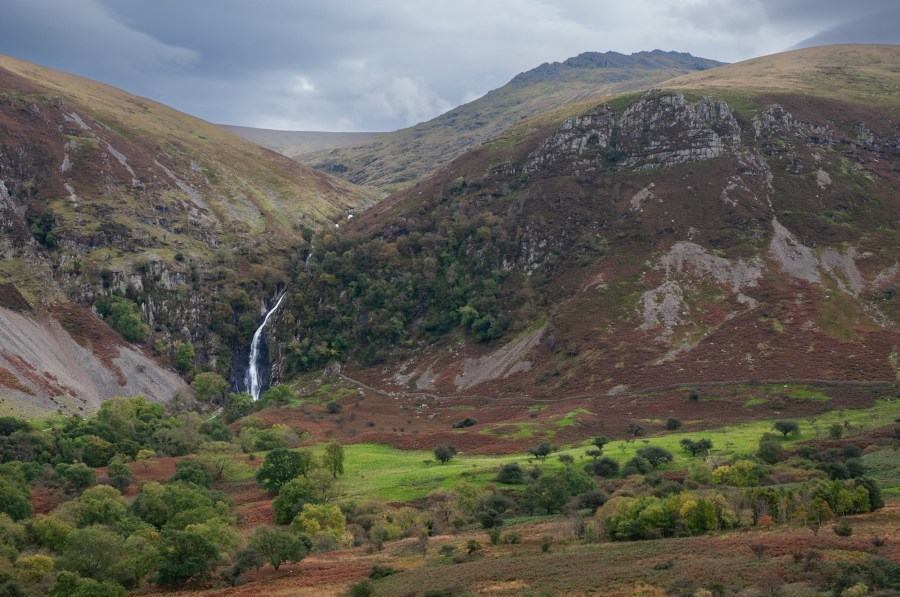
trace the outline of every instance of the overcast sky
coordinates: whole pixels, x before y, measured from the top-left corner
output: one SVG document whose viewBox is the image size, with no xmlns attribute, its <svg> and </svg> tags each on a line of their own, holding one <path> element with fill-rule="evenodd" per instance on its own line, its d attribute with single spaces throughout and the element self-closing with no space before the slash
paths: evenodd
<svg viewBox="0 0 900 597">
<path fill-rule="evenodd" d="M 518 73 L 547 62 L 560 61 L 586 51 L 678 50 L 730 63 L 799 46 L 829 43 L 900 43 L 900 5 L 896 0 L 481 0 L 0 0 L 0 53 L 105 82 L 214 122 L 293 130 L 368 131 L 395 130 L 427 119 L 503 85 Z"/>
</svg>

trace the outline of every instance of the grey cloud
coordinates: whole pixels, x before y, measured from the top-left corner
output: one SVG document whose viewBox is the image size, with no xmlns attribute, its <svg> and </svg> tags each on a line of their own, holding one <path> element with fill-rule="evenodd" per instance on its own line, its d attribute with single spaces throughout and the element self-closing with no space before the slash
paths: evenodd
<svg viewBox="0 0 900 597">
<path fill-rule="evenodd" d="M 0 0 L 0 52 L 104 81 L 212 121 L 279 128 L 334 130 L 392 130 L 432 117 L 450 107 L 502 85 L 519 72 L 588 51 L 679 50 L 728 62 L 779 51 L 826 31 L 841 33 L 840 27 L 890 7 L 892 0 L 711 0 L 600 2 L 593 0 L 396 0 L 378 2 L 290 0 Z M 875 25 L 861 23 L 851 28 L 861 36 L 875 31 Z"/>
<path fill-rule="evenodd" d="M 796 47 L 800 48 L 831 44 L 854 44 L 861 43 L 900 44 L 900 7 L 895 9 L 870 15 L 861 18 L 829 29 L 813 36 L 799 43 Z"/>
</svg>

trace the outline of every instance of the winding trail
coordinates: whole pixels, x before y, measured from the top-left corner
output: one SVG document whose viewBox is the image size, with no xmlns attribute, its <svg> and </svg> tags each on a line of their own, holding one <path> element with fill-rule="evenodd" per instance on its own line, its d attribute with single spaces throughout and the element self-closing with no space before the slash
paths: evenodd
<svg viewBox="0 0 900 597">
<path fill-rule="evenodd" d="M 340 371 L 337 375 L 342 379 L 361 388 L 389 397 L 426 398 L 437 401 L 464 400 L 469 399 L 499 401 L 523 401 L 541 404 L 553 404 L 576 400 L 596 398 L 609 398 L 636 397 L 646 394 L 682 388 L 700 388 L 739 385 L 819 384 L 842 386 L 848 386 L 897 388 L 897 383 L 881 380 L 841 380 L 819 379 L 757 379 L 722 381 L 676 383 L 633 390 L 583 393 L 556 399 L 533 398 L 526 395 L 518 396 L 454 395 L 442 396 L 425 392 L 388 391 L 373 387 Z"/>
</svg>

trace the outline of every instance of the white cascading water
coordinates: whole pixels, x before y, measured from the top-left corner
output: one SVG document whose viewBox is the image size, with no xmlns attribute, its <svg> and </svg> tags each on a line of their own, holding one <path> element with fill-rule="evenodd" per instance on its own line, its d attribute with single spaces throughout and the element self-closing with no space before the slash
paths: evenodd
<svg viewBox="0 0 900 597">
<path fill-rule="evenodd" d="M 249 365 L 246 380 L 246 386 L 254 401 L 259 400 L 260 388 L 260 384 L 258 360 L 259 356 L 259 347 L 264 329 L 269 318 L 278 308 L 287 291 L 285 291 L 278 299 L 273 308 L 267 312 L 261 324 L 255 332 L 252 339 L 250 352 Z"/>
</svg>

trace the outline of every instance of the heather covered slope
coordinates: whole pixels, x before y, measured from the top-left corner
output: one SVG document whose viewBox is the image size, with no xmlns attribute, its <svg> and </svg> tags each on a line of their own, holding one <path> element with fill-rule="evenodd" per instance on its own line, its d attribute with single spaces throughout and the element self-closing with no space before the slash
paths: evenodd
<svg viewBox="0 0 900 597">
<path fill-rule="evenodd" d="M 722 63 L 681 53 L 656 51 L 627 55 L 611 52 L 602 53 L 588 52 L 560 63 L 545 64 L 516 76 L 506 85 L 434 119 L 403 130 L 383 134 L 356 146 L 301 155 L 287 153 L 303 162 L 356 183 L 390 190 L 403 187 L 431 173 L 464 151 L 496 136 L 509 127 L 533 116 L 564 105 L 625 91 L 644 88 L 677 75 L 716 67 Z"/>
<path fill-rule="evenodd" d="M 612 395 L 663 386 L 742 380 L 896 380 L 900 307 L 895 297 L 900 269 L 900 223 L 897 83 L 900 48 L 856 47 L 840 76 L 824 94 L 797 87 L 787 75 L 767 79 L 764 93 L 731 79 L 748 68 L 738 65 L 699 74 L 705 88 L 664 89 L 571 106 L 534 118 L 459 158 L 427 180 L 386 200 L 356 220 L 351 236 L 329 235 L 312 241 L 334 255 L 311 260 L 308 272 L 301 271 L 289 309 L 299 314 L 294 325 L 281 330 L 303 339 L 281 355 L 286 369 L 310 367 L 318 354 L 364 365 L 389 359 L 395 347 L 408 347 L 403 365 L 361 369 L 357 376 L 378 387 L 443 395 L 560 397 Z M 791 63 L 801 78 L 847 59 L 846 47 L 811 49 L 752 61 L 763 72 Z M 866 87 L 877 78 L 881 96 Z M 352 263 L 366 263 L 365 272 L 352 269 Z M 332 289 L 350 287 L 350 297 Z"/>
<path fill-rule="evenodd" d="M 92 328 L 97 322 L 91 308 L 107 318 L 130 342 L 142 342 L 165 362 L 178 344 L 194 346 L 196 356 L 186 369 L 206 362 L 227 373 L 233 350 L 249 341 L 262 301 L 275 293 L 297 249 L 304 244 L 302 230 L 314 228 L 370 203 L 372 195 L 241 139 L 216 126 L 102 84 L 2 56 L 0 65 L 0 280 L 13 303 L 28 305 L 37 324 L 55 325 L 54 308 L 68 311 L 72 326 Z M 50 364 L 56 355 L 16 353 L 6 342 L 3 368 L 10 373 L 1 391 L 23 383 L 37 402 L 51 397 L 61 372 Z M 83 397 L 95 405 L 98 398 L 134 390 L 126 381 L 119 386 L 64 384 L 63 394 L 79 393 L 73 388 L 107 388 Z M 119 379 L 123 377 L 102 354 L 97 375 Z M 151 397 L 170 399 L 172 384 L 163 384 Z M 14 332 L 19 336 L 30 335 L 23 327 Z"/>
</svg>

